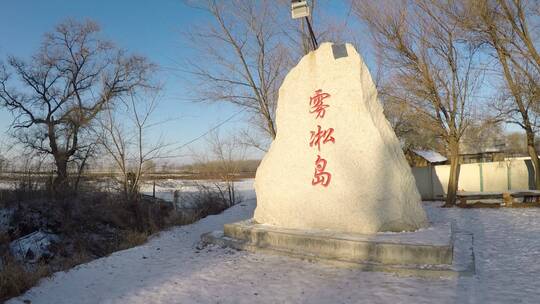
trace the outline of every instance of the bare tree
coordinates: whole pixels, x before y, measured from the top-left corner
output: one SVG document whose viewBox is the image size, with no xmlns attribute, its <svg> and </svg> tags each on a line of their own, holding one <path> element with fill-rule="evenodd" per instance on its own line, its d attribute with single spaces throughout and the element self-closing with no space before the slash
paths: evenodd
<svg viewBox="0 0 540 304">
<path fill-rule="evenodd" d="M 368 25 L 376 44 L 384 59 L 385 67 L 392 71 L 391 76 L 386 83 L 381 85 L 381 93 L 403 101 L 417 112 L 417 128 L 425 128 L 430 130 L 444 142 L 449 155 L 451 166 L 445 206 L 454 205 L 459 176 L 459 158 L 460 140 L 470 122 L 470 113 L 471 93 L 475 91 L 480 78 L 475 69 L 477 49 L 463 42 L 461 33 L 455 21 L 447 16 L 446 11 L 454 9 L 451 2 L 444 2 L 433 0 L 416 0 L 412 1 L 353 1 L 356 14 Z"/>
<path fill-rule="evenodd" d="M 484 120 L 471 121 L 471 122 L 463 136 L 460 149 L 468 153 L 473 153 L 485 151 L 491 149 L 497 149 L 504 150 L 506 145 L 506 140 L 502 124 L 498 121 Z"/>
<path fill-rule="evenodd" d="M 189 61 L 184 69 L 198 79 L 195 99 L 199 101 L 222 102 L 231 103 L 245 110 L 249 115 L 248 121 L 255 127 L 243 133 L 243 143 L 264 151 L 271 140 L 276 136 L 275 115 L 279 88 L 287 72 L 302 56 L 311 50 L 304 21 L 292 20 L 290 16 L 290 0 L 263 0 L 259 1 L 243 0 L 222 1 L 206 0 L 204 1 L 187 1 L 190 5 L 200 8 L 211 16 L 211 21 L 189 31 L 188 36 L 200 55 L 194 60 Z M 332 39 L 337 42 L 344 27 L 336 25 L 331 18 L 327 18 L 324 25 L 316 32 L 319 39 Z M 309 2 L 312 11 L 316 11 L 315 0 Z"/>
<path fill-rule="evenodd" d="M 535 146 L 540 97 L 540 57 L 537 49 L 539 36 L 538 31 L 539 22 L 538 1 L 504 0 L 482 0 L 478 1 L 462 1 L 460 8 L 451 14 L 469 34 L 468 38 L 471 43 L 483 45 L 486 52 L 496 58 L 495 71 L 500 74 L 505 83 L 498 103 L 494 104 L 495 108 L 502 116 L 506 122 L 519 125 L 526 132 L 527 144 L 527 150 L 535 170 L 535 183 L 536 189 L 540 189 L 540 160 Z"/>
<path fill-rule="evenodd" d="M 0 138 L 0 173 L 4 172 L 8 168 L 9 164 L 7 157 L 7 145 L 5 141 L 5 138 Z"/>
<path fill-rule="evenodd" d="M 100 125 L 96 130 L 99 139 L 98 143 L 112 159 L 116 169 L 120 171 L 120 184 L 127 199 L 134 201 L 139 192 L 139 187 L 144 175 L 153 169 L 154 161 L 167 156 L 165 149 L 169 146 L 161 138 L 153 139 L 149 132 L 161 123 L 153 121 L 152 117 L 159 103 L 159 96 L 156 90 L 144 94 L 132 91 L 128 97 L 124 99 L 122 103 L 117 104 L 115 108 L 107 107 L 99 119 Z"/>
<path fill-rule="evenodd" d="M 105 105 L 113 103 L 133 89 L 147 84 L 148 73 L 152 68 L 145 58 L 137 56 L 127 56 L 124 51 L 117 49 L 109 42 L 98 38 L 99 28 L 96 23 L 89 21 L 82 23 L 72 20 L 67 20 L 56 27 L 54 31 L 47 34 L 38 52 L 27 61 L 9 56 L 8 66 L 0 65 L 0 103 L 14 114 L 13 126 L 15 135 L 21 143 L 43 154 L 50 155 L 54 158 L 57 174 L 55 181 L 55 189 L 62 189 L 67 186 L 68 164 L 81 147 L 81 134 L 85 132 L 96 116 L 103 110 Z"/>
<path fill-rule="evenodd" d="M 5 171 L 4 170 L 7 168 L 8 165 L 8 162 L 6 158 L 2 155 L 0 155 L 0 173 Z"/>
<path fill-rule="evenodd" d="M 47 169 L 48 162 L 45 155 L 39 153 L 34 150 L 29 149 L 21 150 L 16 161 L 17 162 L 16 167 L 14 165 L 13 171 L 17 172 L 18 176 L 16 185 L 16 189 L 20 194 L 25 195 L 31 192 L 41 189 L 50 190 L 50 181 L 44 182 L 36 172 L 42 172 Z"/>
<path fill-rule="evenodd" d="M 241 107 L 252 114 L 251 119 L 260 130 L 268 137 L 273 139 L 276 134 L 274 113 L 277 99 L 277 91 L 284 75 L 284 71 L 289 65 L 290 58 L 285 46 L 279 38 L 281 31 L 277 17 L 277 8 L 274 1 L 254 1 L 234 0 L 227 4 L 211 0 L 197 6 L 210 14 L 213 20 L 211 24 L 194 30 L 188 34 L 195 47 L 204 55 L 205 59 L 189 63 L 189 72 L 198 77 L 199 81 L 198 99 L 204 101 L 226 101 Z"/>
<path fill-rule="evenodd" d="M 228 203 L 228 207 L 234 205 L 241 200 L 235 188 L 235 181 L 237 180 L 240 169 L 240 162 L 245 160 L 245 155 L 246 149 L 237 138 L 232 137 L 227 139 L 222 138 L 217 131 L 210 134 L 207 141 L 211 149 L 214 162 L 214 170 L 218 175 L 222 183 L 214 183 L 219 192 L 221 197 Z"/>
<path fill-rule="evenodd" d="M 190 166 L 192 170 L 214 181 L 211 185 L 203 184 L 199 184 L 199 191 L 204 190 L 203 192 L 211 196 L 215 196 L 216 204 L 221 204 L 225 207 L 229 207 L 241 201 L 241 199 L 235 187 L 235 183 L 238 179 L 244 164 L 245 166 L 246 147 L 237 136 L 231 136 L 223 137 L 218 130 L 216 130 L 207 135 L 205 152 L 201 153 L 194 150 L 192 151 L 193 155 L 194 164 Z"/>
<path fill-rule="evenodd" d="M 403 150 L 420 149 L 432 150 L 444 152 L 445 150 L 445 146 L 440 137 L 432 128 L 418 128 L 418 120 L 423 118 L 422 114 L 417 112 L 415 108 L 410 106 L 407 102 L 399 98 L 393 98 L 391 94 L 381 95 L 381 101 L 383 104 L 384 112 L 394 131 L 399 140 Z"/>
<path fill-rule="evenodd" d="M 88 143 L 87 144 L 79 148 L 77 152 L 73 156 L 71 162 L 75 167 L 76 177 L 74 182 L 73 189 L 77 192 L 79 188 L 84 172 L 86 172 L 89 163 L 92 159 L 96 157 L 98 150 L 98 145 L 97 140 L 95 137 L 90 140 L 84 141 Z"/>
<path fill-rule="evenodd" d="M 527 154 L 527 142 L 525 134 L 524 134 L 520 132 L 512 132 L 505 135 L 505 139 L 507 150 L 506 152 L 511 156 L 521 156 L 525 154 Z"/>
</svg>

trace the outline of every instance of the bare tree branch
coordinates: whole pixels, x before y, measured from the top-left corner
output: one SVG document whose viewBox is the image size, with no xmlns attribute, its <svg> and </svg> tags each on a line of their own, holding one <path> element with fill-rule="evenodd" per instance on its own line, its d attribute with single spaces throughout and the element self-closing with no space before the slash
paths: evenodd
<svg viewBox="0 0 540 304">
<path fill-rule="evenodd" d="M 112 44 L 98 37 L 99 29 L 98 25 L 90 21 L 80 23 L 73 20 L 67 20 L 56 27 L 55 31 L 47 34 L 39 50 L 30 60 L 26 61 L 13 57 L 8 58 L 8 62 L 11 72 L 4 65 L 0 66 L 0 103 L 14 114 L 13 128 L 15 136 L 26 146 L 39 152 L 52 155 L 57 168 L 56 186 L 64 185 L 67 180 L 67 168 L 70 161 L 84 145 L 81 141 L 81 136 L 105 106 L 113 104 L 121 97 L 137 88 L 149 86 L 149 72 L 154 68 L 145 58 L 137 56 L 127 56 L 124 51 L 114 48 Z M 12 79 L 11 74 L 18 75 L 18 81 Z"/>
</svg>

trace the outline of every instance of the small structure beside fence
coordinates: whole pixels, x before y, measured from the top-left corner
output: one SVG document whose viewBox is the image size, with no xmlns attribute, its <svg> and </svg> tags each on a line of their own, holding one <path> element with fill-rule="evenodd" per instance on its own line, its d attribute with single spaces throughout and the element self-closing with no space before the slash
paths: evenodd
<svg viewBox="0 0 540 304">
<path fill-rule="evenodd" d="M 407 160 L 411 167 L 424 167 L 436 165 L 440 165 L 448 163 L 448 159 L 444 156 L 437 152 L 432 150 L 408 149 L 404 153 Z"/>
<path fill-rule="evenodd" d="M 464 164 L 461 164 L 458 188 L 459 191 L 476 192 L 502 192 L 510 190 L 528 190 L 534 188 L 534 170 L 529 157 L 520 157 L 518 158 L 507 158 L 501 161 Z M 417 186 L 423 200 L 438 200 L 445 197 L 448 183 L 450 169 L 450 165 L 435 165 L 437 166 L 419 167 L 413 167 L 412 171 L 415 178 Z"/>
</svg>

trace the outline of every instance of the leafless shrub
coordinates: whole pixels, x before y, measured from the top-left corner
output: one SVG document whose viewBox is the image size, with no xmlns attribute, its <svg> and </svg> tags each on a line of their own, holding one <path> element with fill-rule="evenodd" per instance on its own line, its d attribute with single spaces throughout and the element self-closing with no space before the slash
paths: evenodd
<svg viewBox="0 0 540 304">
<path fill-rule="evenodd" d="M 162 123 L 152 121 L 152 115 L 158 106 L 159 96 L 159 90 L 152 90 L 143 92 L 131 91 L 129 96 L 115 108 L 107 108 L 99 120 L 99 126 L 95 131 L 99 138 L 98 142 L 112 160 L 115 167 L 120 173 L 119 183 L 126 198 L 133 200 L 138 196 L 140 184 L 145 174 L 152 171 L 155 166 L 154 161 L 165 157 L 167 153 L 165 149 L 171 146 L 160 138 L 152 139 L 148 136 L 148 132 Z"/>
<path fill-rule="evenodd" d="M 194 203 L 197 209 L 201 210 L 201 213 L 206 215 L 217 214 L 221 213 L 224 210 L 231 206 L 231 203 L 228 199 L 224 192 L 214 185 L 209 185 L 199 184 L 197 187 L 198 191 L 195 197 Z"/>
<path fill-rule="evenodd" d="M 214 178 L 198 185 L 200 199 L 214 199 L 217 209 L 224 210 L 220 207 L 224 205 L 224 209 L 234 205 L 242 200 L 235 188 L 235 183 L 240 175 L 241 166 L 245 160 L 246 148 L 236 137 L 230 136 L 227 138 L 223 138 L 218 131 L 213 131 L 207 137 L 207 151 L 204 153 L 194 153 L 194 159 L 198 161 L 197 167 L 208 176 Z"/>
</svg>

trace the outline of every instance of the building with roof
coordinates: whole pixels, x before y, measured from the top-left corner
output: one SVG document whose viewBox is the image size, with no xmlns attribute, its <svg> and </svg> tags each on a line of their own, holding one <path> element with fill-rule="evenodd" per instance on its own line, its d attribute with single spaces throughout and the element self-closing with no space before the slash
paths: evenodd
<svg viewBox="0 0 540 304">
<path fill-rule="evenodd" d="M 460 163 L 463 164 L 472 163 L 489 162 L 493 162 L 504 161 L 507 156 L 506 152 L 504 148 L 500 146 L 491 147 L 478 149 L 467 149 L 460 154 Z"/>
<path fill-rule="evenodd" d="M 436 151 L 430 150 L 413 149 L 409 149 L 405 151 L 405 156 L 411 167 L 424 167 L 444 164 L 448 164 L 448 159 L 444 156 Z"/>
</svg>

